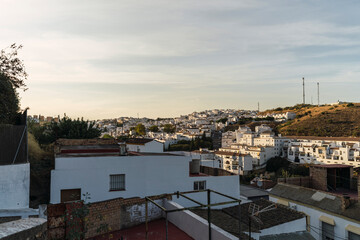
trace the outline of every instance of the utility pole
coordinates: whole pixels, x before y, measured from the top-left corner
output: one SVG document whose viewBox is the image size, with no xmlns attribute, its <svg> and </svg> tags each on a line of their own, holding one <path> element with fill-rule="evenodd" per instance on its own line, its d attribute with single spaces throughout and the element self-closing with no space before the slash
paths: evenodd
<svg viewBox="0 0 360 240">
<path fill-rule="evenodd" d="M 318 108 L 320 106 L 319 95 L 319 82 L 317 82 L 317 88 L 318 102 Z"/>
<path fill-rule="evenodd" d="M 260 106 L 258 101 L 258 112 L 260 112 Z"/>
<path fill-rule="evenodd" d="M 303 104 L 305 104 L 305 84 L 304 77 L 302 78 L 303 80 Z"/>
</svg>

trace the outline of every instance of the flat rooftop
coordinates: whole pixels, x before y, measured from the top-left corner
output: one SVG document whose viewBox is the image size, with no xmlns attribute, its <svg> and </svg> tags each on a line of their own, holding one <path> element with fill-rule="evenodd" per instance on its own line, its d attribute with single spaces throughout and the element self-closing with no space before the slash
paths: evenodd
<svg viewBox="0 0 360 240">
<path fill-rule="evenodd" d="M 142 240 L 146 239 L 146 234 L 145 223 L 144 223 L 137 226 L 125 229 L 119 231 L 115 231 L 107 234 L 103 234 L 93 238 L 89 238 L 88 240 L 100 240 L 117 239 L 121 239 Z M 148 223 L 148 240 L 166 240 L 166 234 L 165 219 L 158 219 L 160 220 L 155 220 Z M 194 240 L 191 237 L 170 222 L 168 222 L 168 235 L 169 239 L 174 240 Z"/>
</svg>

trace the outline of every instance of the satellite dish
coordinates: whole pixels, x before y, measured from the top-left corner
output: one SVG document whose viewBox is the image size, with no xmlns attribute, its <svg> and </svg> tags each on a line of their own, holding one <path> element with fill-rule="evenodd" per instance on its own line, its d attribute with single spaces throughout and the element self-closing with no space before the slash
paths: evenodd
<svg viewBox="0 0 360 240">
<path fill-rule="evenodd" d="M 264 186 L 263 185 L 263 182 L 258 180 L 257 182 L 257 186 L 260 187 Z"/>
</svg>

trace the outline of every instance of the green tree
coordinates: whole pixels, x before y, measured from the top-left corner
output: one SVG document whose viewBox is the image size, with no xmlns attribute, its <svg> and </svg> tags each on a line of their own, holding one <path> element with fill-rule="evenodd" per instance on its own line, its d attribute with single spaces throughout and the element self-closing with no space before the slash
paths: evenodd
<svg viewBox="0 0 360 240">
<path fill-rule="evenodd" d="M 227 122 L 228 118 L 224 117 L 226 118 L 222 118 L 216 121 L 218 124 L 220 122 L 224 124 Z"/>
<path fill-rule="evenodd" d="M 9 78 L 5 75 L 0 73 L 0 124 L 14 124 L 19 111 L 19 100 L 18 95 L 15 89 L 12 85 Z"/>
<path fill-rule="evenodd" d="M 11 46 L 7 48 L 0 51 L 0 123 L 15 124 L 18 116 L 19 108 L 19 100 L 18 95 L 16 91 L 19 88 L 26 90 L 26 86 L 25 81 L 27 78 L 27 74 L 23 62 L 18 57 L 18 50 L 22 48 L 22 46 L 17 46 L 16 44 L 12 44 Z"/>
<path fill-rule="evenodd" d="M 159 132 L 159 130 L 158 126 L 154 125 L 150 127 L 149 126 L 149 131 L 152 132 Z"/>
<path fill-rule="evenodd" d="M 113 139 L 113 137 L 112 136 L 108 134 L 104 134 L 102 138 L 107 139 Z"/>
<path fill-rule="evenodd" d="M 176 129 L 176 127 L 174 125 L 170 124 L 165 124 L 164 127 L 163 131 L 167 133 L 175 133 Z"/>
<path fill-rule="evenodd" d="M 145 135 L 146 133 L 145 126 L 143 124 L 139 123 L 135 128 L 135 132 L 139 135 Z"/>
<path fill-rule="evenodd" d="M 25 70 L 25 67 L 23 61 L 18 58 L 18 52 L 22 47 L 22 45 L 17 46 L 15 43 L 9 47 L 0 51 L 0 73 L 1 73 L 8 77 L 8 80 L 11 84 L 14 89 L 22 88 L 24 91 L 28 89 L 26 87 L 25 80 L 26 80 L 28 75 Z"/>
<path fill-rule="evenodd" d="M 266 166 L 266 171 L 271 172 L 276 172 L 280 169 L 288 169 L 290 162 L 283 158 L 279 157 L 275 157 L 268 160 Z"/>
<path fill-rule="evenodd" d="M 67 117 L 63 117 L 58 123 L 54 121 L 46 125 L 42 126 L 38 124 L 32 124 L 29 126 L 29 130 L 35 137 L 40 144 L 49 144 L 55 141 L 60 138 L 75 139 L 88 139 L 100 137 L 101 133 L 101 130 L 95 126 L 95 122 L 87 121 L 82 120 L 84 119 L 79 119 L 73 120 Z"/>
</svg>

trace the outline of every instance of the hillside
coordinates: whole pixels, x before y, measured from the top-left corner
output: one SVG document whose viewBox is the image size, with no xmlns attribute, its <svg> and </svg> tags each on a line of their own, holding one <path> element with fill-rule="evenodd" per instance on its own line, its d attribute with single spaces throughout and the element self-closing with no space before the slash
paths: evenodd
<svg viewBox="0 0 360 240">
<path fill-rule="evenodd" d="M 296 119 L 287 122 L 278 126 L 277 131 L 283 135 L 312 136 L 321 136 L 344 137 L 354 136 L 355 137 L 360 137 L 360 106 L 359 102 L 354 104 L 345 104 L 332 106 L 328 105 L 318 107 L 313 105 L 297 105 L 293 107 L 284 108 L 284 109 L 279 108 L 275 110 L 268 110 L 267 113 L 274 112 L 278 113 L 290 111 L 295 112 L 297 115 Z"/>
</svg>

